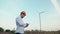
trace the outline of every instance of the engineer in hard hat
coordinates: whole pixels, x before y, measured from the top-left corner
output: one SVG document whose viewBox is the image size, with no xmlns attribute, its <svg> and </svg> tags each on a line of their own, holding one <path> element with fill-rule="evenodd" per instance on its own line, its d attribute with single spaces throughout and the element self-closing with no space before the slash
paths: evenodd
<svg viewBox="0 0 60 34">
<path fill-rule="evenodd" d="M 24 11 L 22 11 L 18 17 L 16 19 L 16 24 L 17 28 L 16 29 L 15 34 L 24 34 L 24 28 L 28 27 L 29 24 L 28 23 L 24 23 L 22 19 L 26 16 L 26 12 Z"/>
</svg>

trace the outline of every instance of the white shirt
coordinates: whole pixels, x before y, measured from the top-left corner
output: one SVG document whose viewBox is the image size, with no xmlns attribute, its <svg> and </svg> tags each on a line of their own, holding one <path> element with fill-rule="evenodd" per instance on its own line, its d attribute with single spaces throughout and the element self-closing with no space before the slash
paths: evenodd
<svg viewBox="0 0 60 34">
<path fill-rule="evenodd" d="M 18 16 L 16 19 L 16 24 L 17 26 L 15 34 L 16 33 L 24 33 L 24 28 L 26 25 L 26 23 L 23 23 L 21 16 Z"/>
</svg>

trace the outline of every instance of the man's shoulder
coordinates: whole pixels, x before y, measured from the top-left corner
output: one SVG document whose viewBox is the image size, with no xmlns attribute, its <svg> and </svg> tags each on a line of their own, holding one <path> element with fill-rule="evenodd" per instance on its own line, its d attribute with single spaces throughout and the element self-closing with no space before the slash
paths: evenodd
<svg viewBox="0 0 60 34">
<path fill-rule="evenodd" d="M 15 18 L 17 19 L 21 19 L 21 17 L 19 16 L 17 17 Z"/>
</svg>

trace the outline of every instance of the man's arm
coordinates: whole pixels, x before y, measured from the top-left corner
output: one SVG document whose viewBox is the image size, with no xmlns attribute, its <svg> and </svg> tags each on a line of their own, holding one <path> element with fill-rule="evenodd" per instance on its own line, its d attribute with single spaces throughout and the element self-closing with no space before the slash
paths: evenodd
<svg viewBox="0 0 60 34">
<path fill-rule="evenodd" d="M 26 25 L 24 28 L 28 27 L 29 25 L 27 22 Z"/>
<path fill-rule="evenodd" d="M 23 21 L 17 18 L 16 21 L 17 22 L 19 26 L 23 26 L 24 28 L 25 23 L 23 23 Z"/>
</svg>

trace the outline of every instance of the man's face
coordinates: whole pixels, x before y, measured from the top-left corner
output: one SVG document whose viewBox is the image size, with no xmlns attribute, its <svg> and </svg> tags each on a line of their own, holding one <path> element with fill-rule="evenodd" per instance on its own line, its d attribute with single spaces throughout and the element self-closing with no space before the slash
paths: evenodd
<svg viewBox="0 0 60 34">
<path fill-rule="evenodd" d="M 21 14 L 21 18 L 24 18 L 26 16 L 23 14 Z"/>
</svg>

